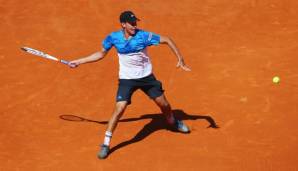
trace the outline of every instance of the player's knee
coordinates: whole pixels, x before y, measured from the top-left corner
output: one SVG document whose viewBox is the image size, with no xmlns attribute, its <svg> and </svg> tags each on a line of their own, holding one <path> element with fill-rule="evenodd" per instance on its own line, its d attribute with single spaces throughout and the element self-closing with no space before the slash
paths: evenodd
<svg viewBox="0 0 298 171">
<path fill-rule="evenodd" d="M 117 114 L 118 112 L 119 114 L 123 113 L 127 105 L 127 102 L 117 102 L 115 110 Z"/>
</svg>

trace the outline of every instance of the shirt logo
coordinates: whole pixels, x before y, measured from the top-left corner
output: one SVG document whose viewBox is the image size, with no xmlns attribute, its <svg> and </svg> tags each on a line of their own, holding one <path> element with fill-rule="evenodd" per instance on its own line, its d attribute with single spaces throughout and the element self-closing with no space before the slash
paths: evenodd
<svg viewBox="0 0 298 171">
<path fill-rule="evenodd" d="M 149 41 L 151 41 L 152 37 L 152 33 L 149 33 L 148 40 Z"/>
</svg>

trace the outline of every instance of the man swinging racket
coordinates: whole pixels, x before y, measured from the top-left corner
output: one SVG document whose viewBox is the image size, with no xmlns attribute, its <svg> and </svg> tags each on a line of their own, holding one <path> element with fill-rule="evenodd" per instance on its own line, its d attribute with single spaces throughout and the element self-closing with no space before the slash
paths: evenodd
<svg viewBox="0 0 298 171">
<path fill-rule="evenodd" d="M 179 67 L 186 71 L 190 71 L 190 69 L 186 66 L 182 57 L 174 43 L 170 38 L 142 30 L 137 28 L 137 22 L 140 20 L 130 11 L 123 11 L 120 16 L 120 21 L 122 28 L 121 30 L 111 33 L 103 40 L 102 45 L 103 46 L 102 50 L 89 56 L 74 60 L 69 63 L 69 67 L 76 67 L 81 64 L 97 61 L 105 57 L 108 52 L 113 46 L 117 49 L 119 60 L 119 83 L 116 98 L 116 104 L 115 109 L 109 121 L 105 135 L 104 141 L 98 154 L 98 158 L 103 159 L 108 156 L 110 148 L 109 148 L 112 135 L 117 125 L 118 121 L 123 114 L 126 108 L 131 102 L 131 96 L 136 90 L 140 89 L 150 97 L 159 107 L 165 116 L 167 124 L 176 130 L 183 133 L 189 133 L 190 131 L 188 127 L 180 120 L 176 119 L 173 114 L 171 107 L 164 94 L 161 82 L 156 79 L 152 72 L 152 65 L 149 57 L 147 53 L 147 47 L 152 45 L 167 44 L 172 50 L 178 59 L 177 67 Z"/>
</svg>

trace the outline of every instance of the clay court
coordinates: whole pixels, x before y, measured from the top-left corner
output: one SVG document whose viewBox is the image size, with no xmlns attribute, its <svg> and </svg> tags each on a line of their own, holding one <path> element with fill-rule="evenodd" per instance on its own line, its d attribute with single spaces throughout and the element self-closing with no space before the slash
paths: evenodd
<svg viewBox="0 0 298 171">
<path fill-rule="evenodd" d="M 127 1 L 107 0 L 103 1 L 89 0 L 72 1 L 68 0 L 56 1 L 47 0 L 41 1 L 33 0 L 21 2 L 16 0 L 6 1 L 1 0 L 0 7 L 1 40 L 0 53 L 0 91 L 1 95 L 0 170 L 6 171 L 13 170 L 56 170 L 98 171 L 103 170 L 154 170 L 251 171 L 291 171 L 298 170 L 298 115 L 298 58 L 298 0 L 169 0 Z M 170 131 L 165 126 L 163 116 L 156 105 L 141 90 L 135 93 L 129 106 L 114 133 L 111 145 L 111 153 L 106 160 L 99 160 L 96 155 L 103 138 L 107 123 L 114 108 L 118 79 L 118 58 L 114 47 L 103 60 L 72 69 L 62 64 L 25 53 L 19 47 L 26 46 L 38 49 L 67 60 L 71 60 L 88 55 L 101 49 L 101 41 L 111 32 L 120 29 L 119 14 L 128 9 L 134 11 L 140 20 L 139 28 L 170 37 L 175 41 L 191 71 L 187 72 L 176 68 L 176 57 L 165 44 L 149 48 L 149 53 L 152 59 L 155 76 L 162 81 L 165 92 L 177 116 L 183 120 L 191 129 L 191 134 L 182 134 Z M 64 115 L 71 115 L 87 119 L 84 121 L 70 121 L 62 119 Z M 280 84 L 274 84 L 271 79 L 276 75 L 281 78 Z"/>
</svg>

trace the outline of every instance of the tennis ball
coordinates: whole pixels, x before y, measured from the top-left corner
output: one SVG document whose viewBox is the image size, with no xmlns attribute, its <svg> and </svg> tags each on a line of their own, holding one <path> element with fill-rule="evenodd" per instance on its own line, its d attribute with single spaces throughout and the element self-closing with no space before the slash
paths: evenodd
<svg viewBox="0 0 298 171">
<path fill-rule="evenodd" d="M 276 77 L 273 77 L 272 81 L 274 81 L 272 82 L 276 84 L 280 82 L 280 78 L 278 76 L 274 76 Z"/>
</svg>

